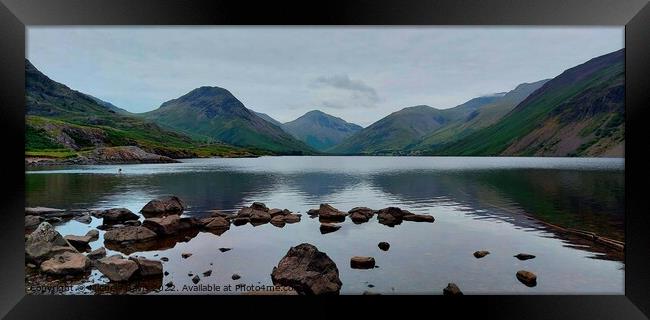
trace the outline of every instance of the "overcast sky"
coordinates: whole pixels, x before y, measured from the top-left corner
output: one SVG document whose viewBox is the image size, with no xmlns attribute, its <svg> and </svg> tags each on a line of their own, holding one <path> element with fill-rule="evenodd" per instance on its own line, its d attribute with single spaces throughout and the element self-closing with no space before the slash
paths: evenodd
<svg viewBox="0 0 650 320">
<path fill-rule="evenodd" d="M 282 122 L 290 121 L 310 110 L 317 109 L 364 126 L 404 107 L 423 104 L 438 108 L 453 107 L 477 96 L 510 90 L 518 84 L 554 77 L 566 69 L 598 56 L 624 47 L 623 27 L 363 27 L 285 27 L 281 28 L 235 27 L 28 27 L 27 57 L 40 70 L 51 78 L 72 88 L 95 96 L 132 112 L 143 112 L 155 109 L 163 102 L 180 96 L 199 86 L 218 86 L 228 89 L 250 109 L 266 113 Z"/>
</svg>

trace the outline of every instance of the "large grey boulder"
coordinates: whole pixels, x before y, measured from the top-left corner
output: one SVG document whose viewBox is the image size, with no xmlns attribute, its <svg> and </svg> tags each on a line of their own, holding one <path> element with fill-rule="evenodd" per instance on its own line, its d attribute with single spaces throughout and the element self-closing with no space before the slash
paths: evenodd
<svg viewBox="0 0 650 320">
<path fill-rule="evenodd" d="M 306 242 L 295 247 L 291 247 L 287 253 L 273 269 L 271 276 L 273 284 L 278 285 L 292 287 L 298 294 L 307 295 L 316 295 L 339 294 L 342 284 L 340 280 L 337 266 L 325 253 L 320 251 L 314 246 Z"/>
<path fill-rule="evenodd" d="M 32 233 L 27 236 L 25 243 L 25 252 L 27 260 L 38 264 L 52 257 L 53 255 L 65 252 L 79 252 L 65 240 L 63 236 L 58 232 L 54 228 L 49 222 L 42 222 Z"/>
</svg>

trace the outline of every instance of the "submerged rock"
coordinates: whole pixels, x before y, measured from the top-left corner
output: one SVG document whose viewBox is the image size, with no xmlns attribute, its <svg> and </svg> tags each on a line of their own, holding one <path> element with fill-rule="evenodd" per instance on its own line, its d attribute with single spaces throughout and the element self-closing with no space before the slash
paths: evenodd
<svg viewBox="0 0 650 320">
<path fill-rule="evenodd" d="M 143 221 L 142 226 L 147 228 L 153 231 L 157 234 L 162 236 L 166 236 L 170 235 L 177 234 L 181 228 L 180 223 L 180 217 L 177 215 L 168 215 L 168 216 L 157 218 L 148 218 Z"/>
<path fill-rule="evenodd" d="M 348 211 L 350 218 L 355 224 L 359 224 L 367 222 L 374 216 L 375 212 L 375 211 L 369 208 L 365 207 L 356 207 Z"/>
<path fill-rule="evenodd" d="M 535 258 L 536 256 L 529 254 L 524 253 L 520 253 L 514 256 L 515 257 L 520 260 L 527 260 Z"/>
<path fill-rule="evenodd" d="M 379 248 L 384 251 L 388 251 L 390 247 L 390 244 L 387 242 L 380 242 L 378 245 Z"/>
<path fill-rule="evenodd" d="M 339 210 L 335 208 L 328 204 L 320 204 L 318 211 L 319 220 L 329 222 L 343 222 L 348 213 Z"/>
<path fill-rule="evenodd" d="M 350 261 L 350 264 L 351 268 L 356 269 L 371 269 L 375 267 L 375 260 L 373 257 L 359 256 L 353 256 Z"/>
<path fill-rule="evenodd" d="M 320 230 L 321 234 L 325 234 L 329 233 L 334 232 L 340 229 L 341 227 L 342 226 L 331 223 L 321 223 L 320 228 Z"/>
<path fill-rule="evenodd" d="M 212 272 L 212 270 L 208 270 L 204 272 L 203 271 L 203 276 L 206 277 L 207 277 L 211 276 Z"/>
<path fill-rule="evenodd" d="M 112 281 L 120 282 L 121 281 L 126 281 L 132 278 L 138 269 L 138 265 L 135 261 L 127 259 L 120 255 L 114 255 L 109 257 L 103 258 L 96 261 L 95 265 L 100 272 Z"/>
<path fill-rule="evenodd" d="M 175 196 L 163 196 L 152 200 L 143 207 L 140 212 L 146 215 L 173 214 L 179 214 L 183 212 L 186 207 L 183 201 L 179 198 Z"/>
<path fill-rule="evenodd" d="M 106 256 L 106 249 L 103 247 L 101 247 L 97 249 L 92 251 L 85 256 L 89 258 L 89 259 L 94 260 L 100 259 Z"/>
<path fill-rule="evenodd" d="M 63 253 L 54 255 L 53 257 L 43 262 L 40 267 L 42 272 L 52 275 L 60 276 L 82 274 L 87 272 L 90 267 L 90 262 L 88 258 L 81 253 L 71 252 L 63 252 Z"/>
<path fill-rule="evenodd" d="M 477 258 L 482 258 L 491 253 L 488 251 L 480 250 L 482 251 L 477 251 L 473 253 L 474 257 Z"/>
<path fill-rule="evenodd" d="M 224 247 L 218 249 L 220 250 L 218 251 L 222 252 L 226 252 L 232 250 L 232 248 L 222 248 Z"/>
<path fill-rule="evenodd" d="M 335 263 L 323 252 L 319 251 L 316 247 L 310 244 L 304 243 L 295 247 L 291 247 L 287 253 L 273 269 L 271 276 L 274 285 L 288 286 L 294 289 L 298 294 L 305 295 L 339 294 L 342 284 L 339 277 L 339 273 Z"/>
<path fill-rule="evenodd" d="M 537 276 L 533 273 L 529 271 L 523 270 L 519 270 L 516 274 L 517 279 L 524 284 L 529 287 L 533 287 L 536 286 L 537 282 Z"/>
<path fill-rule="evenodd" d="M 140 275 L 144 277 L 159 276 L 163 274 L 163 267 L 161 261 L 151 260 L 141 257 L 130 257 L 129 260 L 135 261 L 138 266 L 138 270 Z"/>
<path fill-rule="evenodd" d="M 139 217 L 128 209 L 124 208 L 113 208 L 102 211 L 101 215 L 104 224 L 114 224 L 119 223 L 130 220 L 137 220 Z"/>
<path fill-rule="evenodd" d="M 156 238 L 156 233 L 148 228 L 141 226 L 123 226 L 125 227 L 109 229 L 104 236 L 105 241 L 110 242 L 114 242 L 118 243 L 125 242 L 141 242 L 150 241 Z"/>
<path fill-rule="evenodd" d="M 448 286 L 443 289 L 443 295 L 450 296 L 458 296 L 463 295 L 462 291 L 459 288 L 455 283 L 448 283 Z"/>
<path fill-rule="evenodd" d="M 191 255 L 192 257 L 192 253 L 182 253 L 181 256 L 183 259 L 186 259 L 190 257 Z"/>
<path fill-rule="evenodd" d="M 232 280 L 237 280 L 241 278 L 241 276 L 237 274 L 233 274 L 231 277 Z"/>
<path fill-rule="evenodd" d="M 402 218 L 406 221 L 421 222 L 427 222 L 431 223 L 435 221 L 434 217 L 430 215 L 420 214 L 412 214 L 410 215 L 406 215 Z"/>
<path fill-rule="evenodd" d="M 92 220 L 90 213 L 85 213 L 81 215 L 74 217 L 74 220 L 80 222 L 80 223 L 89 224 L 93 221 Z"/>
</svg>

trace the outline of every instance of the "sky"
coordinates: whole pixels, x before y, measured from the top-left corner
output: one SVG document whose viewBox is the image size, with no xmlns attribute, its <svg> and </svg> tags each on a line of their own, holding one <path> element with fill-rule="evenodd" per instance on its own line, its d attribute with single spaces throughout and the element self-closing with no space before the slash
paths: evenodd
<svg viewBox="0 0 650 320">
<path fill-rule="evenodd" d="M 624 47 L 624 27 L 283 27 L 145 27 L 49 27 L 28 27 L 26 50 L 28 59 L 47 76 L 76 90 L 89 94 L 132 112 L 149 111 L 200 86 L 217 86 L 227 89 L 249 109 L 265 113 L 282 122 L 290 121 L 311 110 L 317 109 L 360 125 L 366 126 L 401 108 L 417 105 L 427 105 L 441 109 L 453 107 L 475 97 L 511 90 L 519 84 L 555 77 L 565 70 L 593 58 Z"/>
</svg>

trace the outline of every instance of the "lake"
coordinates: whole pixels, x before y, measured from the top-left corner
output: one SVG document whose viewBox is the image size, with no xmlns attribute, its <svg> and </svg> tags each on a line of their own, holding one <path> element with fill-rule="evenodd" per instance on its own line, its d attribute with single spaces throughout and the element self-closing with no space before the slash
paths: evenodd
<svg viewBox="0 0 650 320">
<path fill-rule="evenodd" d="M 539 221 L 592 232 L 620 241 L 624 241 L 624 158 L 424 157 L 332 157 L 284 157 L 187 159 L 175 164 L 154 164 L 79 166 L 40 169 L 26 172 L 26 206 L 43 206 L 66 209 L 101 209 L 124 207 L 136 213 L 150 200 L 160 195 L 177 195 L 188 205 L 185 216 L 205 217 L 214 208 L 230 214 L 254 202 L 263 202 L 270 208 L 284 208 L 303 214 L 301 222 L 279 228 L 270 224 L 234 226 L 220 236 L 204 231 L 159 249 L 131 253 L 155 259 L 169 257 L 163 264 L 169 275 L 152 284 L 142 284 L 144 292 L 163 294 L 198 294 L 182 288 L 193 285 L 189 273 L 199 274 L 212 269 L 212 276 L 202 278 L 200 284 L 224 286 L 229 284 L 271 285 L 270 273 L 291 246 L 307 242 L 324 252 L 337 264 L 342 284 L 341 294 L 359 294 L 366 291 L 388 294 L 440 294 L 450 281 L 456 283 L 465 294 L 624 294 L 624 264 L 622 255 L 594 242 L 566 234 Z M 336 233 L 320 234 L 318 218 L 313 219 L 304 213 L 320 204 L 324 202 L 345 211 L 360 205 L 376 209 L 392 206 L 435 217 L 435 223 L 404 222 L 394 227 L 379 224 L 374 216 L 368 223 L 356 224 L 347 219 Z M 89 225 L 72 220 L 55 226 L 60 233 L 82 235 L 102 222 L 94 218 Z M 95 270 L 89 278 L 79 282 L 67 293 L 89 293 L 89 284 L 102 285 L 109 281 Z M 379 268 L 367 270 L 350 269 L 351 256 L 373 256 Z M 528 287 L 516 280 L 515 273 L 523 269 L 537 273 L 537 287 Z M 519 253 L 534 254 L 536 258 L 522 262 L 512 256 Z M 174 282 L 176 291 L 155 290 L 170 281 Z M 491 253 L 480 260 L 471 255 L 478 250 L 487 250 Z M 389 251 L 380 251 L 376 245 L 383 240 L 390 243 Z M 103 246 L 103 230 L 100 239 L 90 244 L 93 249 Z M 180 258 L 183 252 L 194 253 L 189 259 Z M 241 275 L 239 280 L 230 279 L 234 273 Z M 220 247 L 233 248 L 226 252 L 219 252 Z"/>
</svg>

